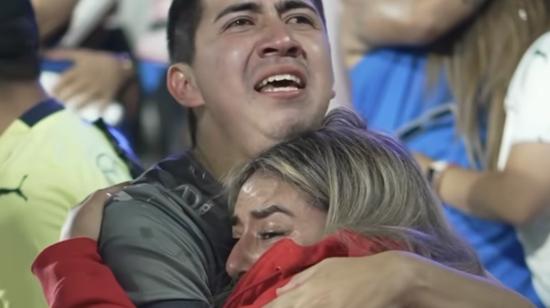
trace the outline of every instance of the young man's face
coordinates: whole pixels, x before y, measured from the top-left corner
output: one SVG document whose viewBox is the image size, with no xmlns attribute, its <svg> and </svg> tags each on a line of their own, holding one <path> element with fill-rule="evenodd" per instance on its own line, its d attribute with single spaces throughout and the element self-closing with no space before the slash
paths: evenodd
<svg viewBox="0 0 550 308">
<path fill-rule="evenodd" d="M 333 96 L 333 78 L 328 41 L 322 20 L 311 0 L 202 0 L 203 13 L 196 35 L 196 52 L 192 67 L 199 87 L 206 103 L 206 114 L 218 130 L 248 154 L 253 155 L 295 133 L 312 128 L 319 124 L 326 111 L 329 101 Z"/>
</svg>

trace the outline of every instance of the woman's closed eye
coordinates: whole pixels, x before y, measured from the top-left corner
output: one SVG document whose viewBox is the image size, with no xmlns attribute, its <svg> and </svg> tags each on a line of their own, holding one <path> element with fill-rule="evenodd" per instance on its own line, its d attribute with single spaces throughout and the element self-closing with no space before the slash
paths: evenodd
<svg viewBox="0 0 550 308">
<path fill-rule="evenodd" d="M 262 240 L 267 241 L 278 238 L 287 236 L 289 233 L 289 231 L 283 230 L 270 230 L 268 231 L 262 231 L 258 233 L 257 237 Z"/>
</svg>

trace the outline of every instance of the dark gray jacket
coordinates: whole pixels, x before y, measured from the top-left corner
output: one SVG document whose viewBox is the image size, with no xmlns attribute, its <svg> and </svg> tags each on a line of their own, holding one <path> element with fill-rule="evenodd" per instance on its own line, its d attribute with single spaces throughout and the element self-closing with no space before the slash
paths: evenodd
<svg viewBox="0 0 550 308">
<path fill-rule="evenodd" d="M 226 202 L 222 195 L 222 187 L 193 157 L 189 152 L 180 157 L 165 160 L 146 172 L 129 187 L 114 197 L 112 202 L 106 208 L 99 243 L 100 252 L 105 262 L 113 271 L 118 281 L 127 292 L 134 303 L 142 307 L 165 307 L 154 304 L 165 302 L 176 302 L 183 307 L 208 307 L 212 305 L 212 297 L 220 292 L 228 281 L 225 271 L 225 261 L 233 244 L 231 233 L 231 224 Z"/>
</svg>

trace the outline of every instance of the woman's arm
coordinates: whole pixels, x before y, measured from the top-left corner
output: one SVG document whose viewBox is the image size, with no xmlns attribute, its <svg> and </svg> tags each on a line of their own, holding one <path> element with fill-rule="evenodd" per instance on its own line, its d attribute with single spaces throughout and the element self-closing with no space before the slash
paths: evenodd
<svg viewBox="0 0 550 308">
<path fill-rule="evenodd" d="M 482 308 L 493 307 L 505 308 L 534 307 L 525 298 L 488 279 L 457 271 L 410 253 L 399 251 L 389 251 L 372 256 L 357 258 L 340 258 L 328 259 L 296 276 L 282 290 L 278 291 L 279 297 L 268 306 L 269 308 L 288 307 L 329 307 L 333 308 L 344 307 L 348 308 L 361 307 L 377 308 L 388 307 L 446 307 L 451 308 L 478 307 Z"/>
<path fill-rule="evenodd" d="M 528 300 L 511 290 L 507 289 L 496 281 L 489 279 L 464 273 L 444 266 L 429 260 L 411 254 L 408 256 L 399 256 L 406 259 L 402 260 L 411 267 L 414 274 L 413 279 L 406 289 L 407 307 L 423 307 L 427 308 L 434 307 L 462 308 L 471 307 L 497 307 L 501 308 L 510 307 L 535 307 Z"/>
<path fill-rule="evenodd" d="M 39 280 L 41 284 L 49 306 L 55 308 L 130 308 L 135 307 L 126 294 L 118 284 L 113 274 L 107 266 L 103 264 L 97 250 L 97 242 L 91 239 L 82 237 L 60 242 L 45 249 L 37 258 L 32 266 L 32 270 Z"/>
<path fill-rule="evenodd" d="M 116 186 L 100 190 L 91 195 L 81 204 L 70 211 L 69 216 L 61 232 L 64 240 L 45 249 L 35 260 L 32 265 L 32 271 L 40 281 L 47 301 L 51 308 L 128 308 L 135 307 L 117 281 L 110 269 L 103 263 L 97 248 L 97 240 L 100 230 L 100 226 L 104 204 L 112 194 L 123 188 L 128 183 L 123 183 Z"/>
</svg>

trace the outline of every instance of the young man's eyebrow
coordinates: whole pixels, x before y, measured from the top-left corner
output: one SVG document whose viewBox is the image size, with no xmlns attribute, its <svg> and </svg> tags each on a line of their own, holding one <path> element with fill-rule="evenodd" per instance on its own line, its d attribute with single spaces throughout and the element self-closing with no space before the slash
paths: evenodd
<svg viewBox="0 0 550 308">
<path fill-rule="evenodd" d="M 275 204 L 268 207 L 262 209 L 256 210 L 251 211 L 250 214 L 253 218 L 258 219 L 263 219 L 268 217 L 276 213 L 281 213 L 294 218 L 294 214 L 289 210 L 279 205 Z"/>
<path fill-rule="evenodd" d="M 214 21 L 215 22 L 216 22 L 223 17 L 229 14 L 235 13 L 238 12 L 247 12 L 245 11 L 256 13 L 260 13 L 262 9 L 262 8 L 258 3 L 252 2 L 247 2 L 243 3 L 239 3 L 231 5 L 222 10 L 217 16 Z"/>
<path fill-rule="evenodd" d="M 279 15 L 283 15 L 289 11 L 299 9 L 306 9 L 311 11 L 316 14 L 314 15 L 319 15 L 319 12 L 309 3 L 304 1 L 294 0 L 281 0 L 283 1 L 279 1 L 276 5 L 276 9 Z"/>
</svg>

